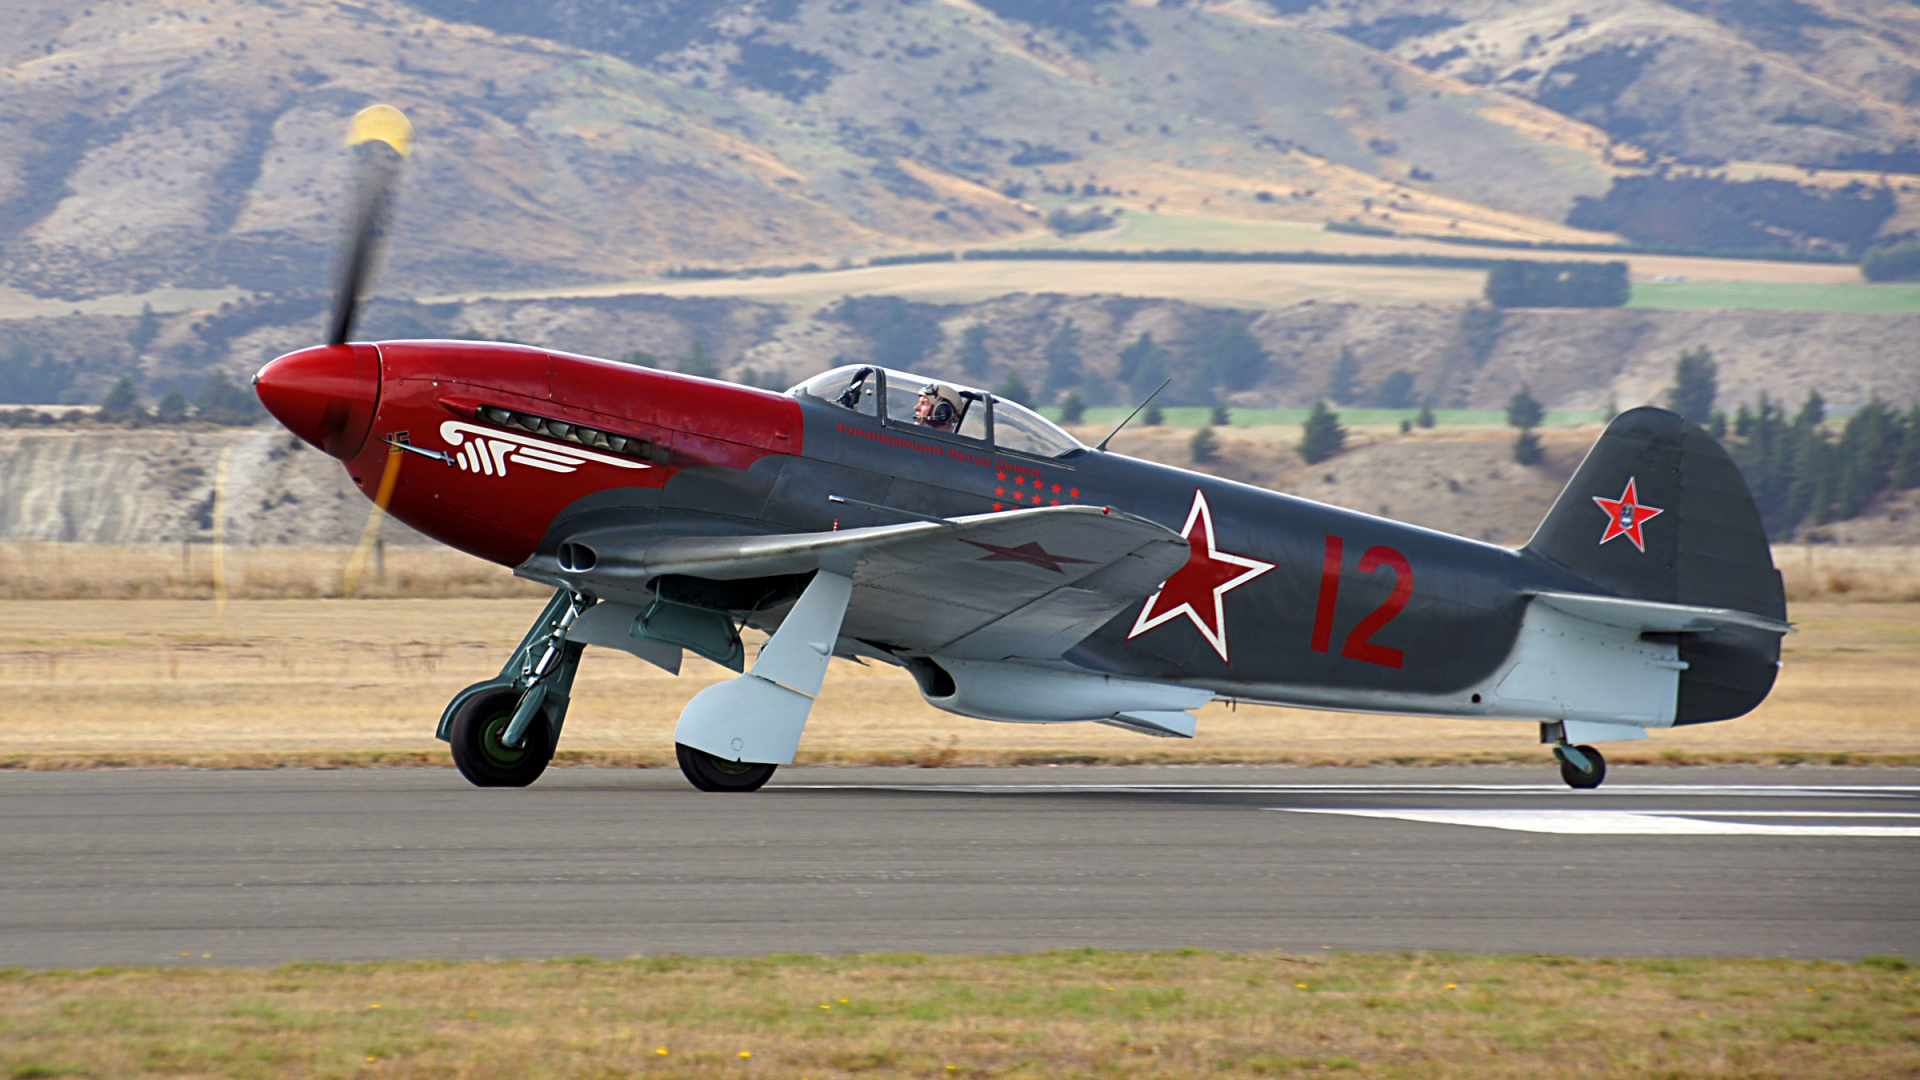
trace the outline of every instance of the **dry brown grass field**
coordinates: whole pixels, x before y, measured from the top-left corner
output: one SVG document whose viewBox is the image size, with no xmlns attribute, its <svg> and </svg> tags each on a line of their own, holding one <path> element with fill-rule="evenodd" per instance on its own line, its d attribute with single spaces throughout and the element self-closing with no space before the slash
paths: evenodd
<svg viewBox="0 0 1920 1080">
<path fill-rule="evenodd" d="M 216 595 L 215 550 L 207 543 L 110 545 L 15 542 L 0 544 L 0 601 L 88 599 L 214 599 Z M 1775 545 L 1774 560 L 1784 576 L 1789 600 L 1920 601 L 1920 546 Z M 545 588 L 513 577 L 510 571 L 438 544 L 386 544 L 377 560 L 370 553 L 352 595 L 358 598 L 509 598 L 547 596 Z M 226 595 L 232 599 L 315 599 L 343 597 L 352 549 L 344 546 L 224 547 L 219 556 Z M 1234 479 L 1273 483 L 1293 474 L 1273 475 L 1270 461 L 1249 462 Z M 1143 437 L 1183 445 L 1187 435 Z M 1133 449 L 1157 460 L 1154 444 Z"/>
<path fill-rule="evenodd" d="M 1388 1078 L 1679 1077 L 1803 1078 L 1913 1076 L 1920 1068 L 1920 987 L 1905 960 L 1881 959 L 1854 964 L 1750 960 L 1588 960 L 1430 955 L 1116 954 L 1089 950 L 1000 957 L 800 957 L 467 963 L 299 964 L 254 971 L 155 969 L 0 975 L 0 1066 L 12 1077 L 169 1075 L 531 1078 L 605 1076 L 1241 1077 L 1330 1074 Z"/>
<path fill-rule="evenodd" d="M 0 728 L 0 764 L 42 768 L 122 763 L 224 765 L 445 764 L 449 757 L 431 734 L 441 706 L 462 685 L 493 675 L 543 601 L 537 594 L 506 598 L 299 600 L 77 600 L 0 602 L 0 688 L 13 715 L 32 719 Z M 907 675 L 889 666 L 835 661 L 801 749 L 801 762 L 948 764 L 1142 762 L 1547 762 L 1531 723 L 1411 719 L 1218 704 L 1204 708 L 1196 740 L 1154 740 L 1094 725 L 1006 725 L 952 716 L 924 704 Z M 1920 762 L 1920 603 L 1811 600 L 1793 606 L 1801 632 L 1788 638 L 1781 682 L 1761 709 L 1738 721 L 1679 729 L 1607 748 L 1617 762 Z M 594 649 L 583 660 L 559 761 L 644 766 L 671 764 L 674 719 L 689 696 L 730 672 L 692 657 L 677 678 L 622 653 Z"/>
</svg>

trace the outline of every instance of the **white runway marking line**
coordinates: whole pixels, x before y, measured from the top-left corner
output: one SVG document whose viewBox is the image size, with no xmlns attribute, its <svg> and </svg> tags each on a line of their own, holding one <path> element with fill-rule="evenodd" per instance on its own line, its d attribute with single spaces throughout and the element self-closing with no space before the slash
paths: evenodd
<svg viewBox="0 0 1920 1080">
<path fill-rule="evenodd" d="M 1920 838 L 1920 824 L 1896 825 L 1789 824 L 1723 820 L 1718 818 L 1788 818 L 1829 820 L 1838 818 L 1919 819 L 1920 814 L 1861 812 L 1505 809 L 1369 809 L 1266 807 L 1273 811 L 1408 821 L 1562 835 L 1617 836 L 1766 836 L 1875 838 L 1892 837 Z M 1710 812 L 1714 818 L 1694 816 Z"/>
<path fill-rule="evenodd" d="M 1913 798 L 1920 795 L 1920 785 L 1812 785 L 1790 786 L 1676 784 L 1615 784 L 1593 792 L 1574 793 L 1563 784 L 1261 784 L 1235 785 L 1054 783 L 997 784 L 932 783 L 924 784 L 818 784 L 796 783 L 778 785 L 778 790 L 982 793 L 986 794 L 1029 793 L 1240 794 L 1268 795 L 1321 794 L 1344 795 L 1465 795 L 1532 796 L 1548 794 L 1579 798 L 1614 796 L 1655 796 L 1665 798 Z"/>
</svg>

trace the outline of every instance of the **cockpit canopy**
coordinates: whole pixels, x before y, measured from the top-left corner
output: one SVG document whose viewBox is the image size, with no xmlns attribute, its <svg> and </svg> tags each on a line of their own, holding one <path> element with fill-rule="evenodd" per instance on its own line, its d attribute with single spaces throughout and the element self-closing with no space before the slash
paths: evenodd
<svg viewBox="0 0 1920 1080">
<path fill-rule="evenodd" d="M 807 380 L 789 391 L 794 395 L 817 399 L 871 417 L 887 425 L 1044 458 L 1058 458 L 1087 448 L 1066 431 L 1024 406 L 982 390 L 875 366 L 842 366 Z"/>
</svg>

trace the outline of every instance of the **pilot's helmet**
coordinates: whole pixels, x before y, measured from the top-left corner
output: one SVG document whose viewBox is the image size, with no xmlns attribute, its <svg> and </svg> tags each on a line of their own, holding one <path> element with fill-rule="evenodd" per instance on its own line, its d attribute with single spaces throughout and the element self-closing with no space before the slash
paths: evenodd
<svg viewBox="0 0 1920 1080">
<path fill-rule="evenodd" d="M 929 383 L 920 388 L 920 396 L 931 400 L 931 408 L 926 420 L 931 426 L 950 427 L 956 424 L 961 412 L 961 403 L 957 392 L 953 387 L 939 383 Z"/>
</svg>

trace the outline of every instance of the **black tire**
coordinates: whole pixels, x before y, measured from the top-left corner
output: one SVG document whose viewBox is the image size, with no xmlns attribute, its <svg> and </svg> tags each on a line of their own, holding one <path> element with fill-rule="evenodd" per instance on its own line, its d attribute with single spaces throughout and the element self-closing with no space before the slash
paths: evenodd
<svg viewBox="0 0 1920 1080">
<path fill-rule="evenodd" d="M 1560 756 L 1560 769 L 1562 777 L 1566 784 L 1572 788 L 1585 790 L 1599 788 L 1606 777 L 1606 764 L 1604 756 L 1598 750 L 1591 746 L 1582 745 L 1575 748 L 1593 764 L 1592 773 L 1585 773 Z"/>
<path fill-rule="evenodd" d="M 519 748 L 507 748 L 500 741 L 520 701 L 521 692 L 505 687 L 480 693 L 467 701 L 454 716 L 449 733 L 453 758 L 462 776 L 479 787 L 525 787 L 538 778 L 544 771 L 553 756 L 553 739 L 544 709 L 534 717 Z"/>
<path fill-rule="evenodd" d="M 729 761 L 683 744 L 676 744 L 677 758 L 683 773 L 692 785 L 701 791 L 716 792 L 750 792 L 759 790 L 771 777 L 779 766 L 772 764 L 748 763 Z"/>
</svg>

